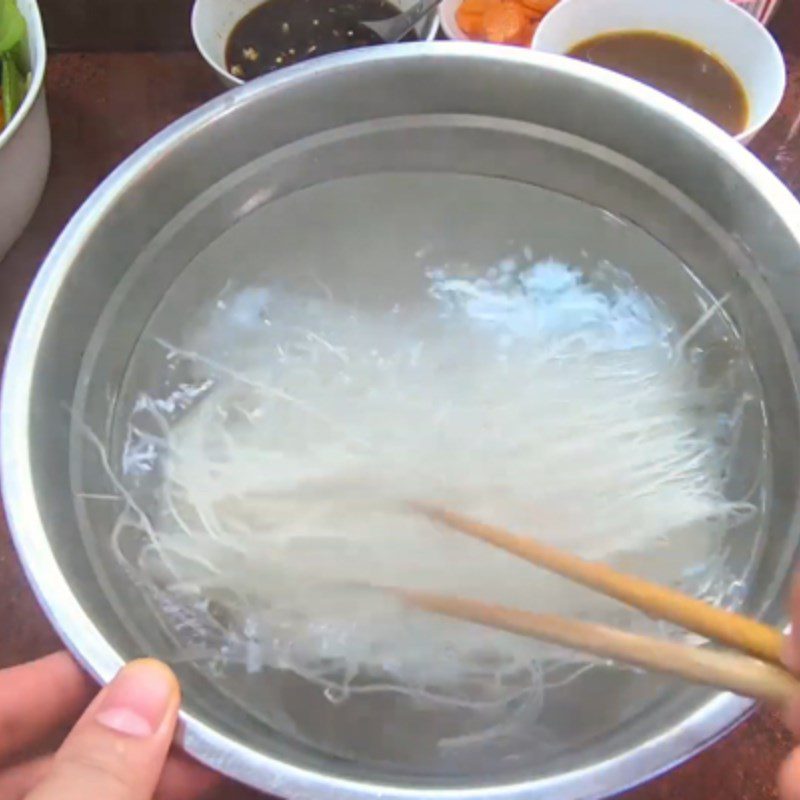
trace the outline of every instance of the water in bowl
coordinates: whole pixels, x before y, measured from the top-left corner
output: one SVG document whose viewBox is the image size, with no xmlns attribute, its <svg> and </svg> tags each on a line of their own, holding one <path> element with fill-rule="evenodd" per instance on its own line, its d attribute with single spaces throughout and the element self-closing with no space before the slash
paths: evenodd
<svg viewBox="0 0 800 800">
<path fill-rule="evenodd" d="M 102 442 L 117 480 L 145 514 L 157 513 L 161 467 L 157 442 L 149 452 L 142 442 L 159 434 L 157 427 L 140 431 L 139 447 L 131 451 L 131 423 L 144 397 L 156 401 L 165 420 L 183 420 L 208 393 L 208 377 L 195 359 L 176 358 L 176 349 L 189 349 L 203 357 L 235 358 L 237 349 L 263 321 L 259 315 L 258 292 L 278 288 L 289 296 L 317 297 L 380 315 L 413 315 L 431 303 L 430 281 L 457 278 L 471 284 L 504 265 L 520 270 L 546 261 L 568 266 L 601 287 L 624 277 L 670 314 L 678 332 L 688 332 L 702 317 L 706 320 L 693 342 L 710 380 L 729 372 L 729 408 L 741 414 L 727 489 L 732 499 L 748 498 L 755 511 L 725 535 L 660 543 L 657 550 L 626 554 L 621 563 L 640 574 L 674 583 L 725 605 L 738 606 L 746 596 L 750 572 L 763 543 L 764 517 L 769 498 L 769 467 L 761 389 L 738 332 L 720 303 L 670 249 L 635 225 L 589 203 L 529 184 L 465 174 L 376 174 L 330 181 L 257 207 L 190 258 L 142 329 L 113 400 Z M 77 477 L 84 508 L 85 540 L 107 589 L 143 650 L 192 669 L 228 696 L 234 725 L 279 732 L 317 752 L 379 765 L 405 775 L 460 775 L 488 781 L 500 771 L 551 772 L 573 752 L 636 720 L 671 690 L 671 681 L 606 664 L 573 660 L 564 654 L 537 668 L 537 692 L 491 711 L 424 703 L 389 688 L 343 696 L 296 673 L 252 662 L 245 650 L 226 649 L 226 606 L 201 597 L 194 603 L 164 605 L 122 567 L 105 534 L 123 510 L 105 476 Z M 129 564 L 137 553 L 125 551 L 122 558 Z"/>
</svg>

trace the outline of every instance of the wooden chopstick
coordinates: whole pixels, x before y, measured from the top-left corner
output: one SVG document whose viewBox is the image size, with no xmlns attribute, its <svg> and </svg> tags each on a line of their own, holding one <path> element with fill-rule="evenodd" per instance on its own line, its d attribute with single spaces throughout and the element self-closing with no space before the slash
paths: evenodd
<svg viewBox="0 0 800 800">
<path fill-rule="evenodd" d="M 412 606 L 431 612 L 527 636 L 623 662 L 652 671 L 677 676 L 693 682 L 725 689 L 738 694 L 781 705 L 800 695 L 800 682 L 782 668 L 750 656 L 708 650 L 625 632 L 617 629 L 553 615 L 541 615 L 458 597 L 406 590 L 391 589 Z"/>
<path fill-rule="evenodd" d="M 478 521 L 454 511 L 418 503 L 413 506 L 433 519 L 459 531 L 516 555 L 534 564 L 635 607 L 652 616 L 673 622 L 702 635 L 776 664 L 780 663 L 783 636 L 780 630 L 737 613 L 714 607 L 701 600 L 683 594 L 677 591 L 616 570 L 604 564 L 591 562 L 535 539 L 516 535 L 501 528 Z"/>
</svg>

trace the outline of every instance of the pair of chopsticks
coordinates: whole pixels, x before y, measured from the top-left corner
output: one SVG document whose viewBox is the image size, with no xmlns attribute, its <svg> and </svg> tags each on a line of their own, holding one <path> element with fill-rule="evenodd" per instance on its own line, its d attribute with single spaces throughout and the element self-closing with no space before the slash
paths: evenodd
<svg viewBox="0 0 800 800">
<path fill-rule="evenodd" d="M 610 627 L 548 614 L 538 614 L 453 596 L 407 590 L 395 590 L 409 604 L 428 611 L 531 637 L 650 670 L 725 689 L 738 694 L 781 704 L 800 695 L 800 682 L 780 665 L 783 634 L 777 629 L 734 612 L 717 608 L 676 591 L 618 571 L 606 565 L 587 561 L 553 546 L 480 522 L 456 512 L 414 503 L 415 508 L 438 522 L 636 608 L 652 616 L 675 623 L 715 641 L 731 646 L 742 653 L 713 651 L 626 632 Z"/>
</svg>

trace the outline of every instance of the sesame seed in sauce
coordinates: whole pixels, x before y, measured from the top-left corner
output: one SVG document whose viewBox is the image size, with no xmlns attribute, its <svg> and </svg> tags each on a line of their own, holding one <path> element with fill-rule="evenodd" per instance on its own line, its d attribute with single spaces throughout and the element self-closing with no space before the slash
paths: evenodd
<svg viewBox="0 0 800 800">
<path fill-rule="evenodd" d="M 361 19 L 388 18 L 395 14 L 397 0 L 344 0 L 329 7 L 330 0 L 266 0 L 242 19 L 233 30 L 226 44 L 226 65 L 233 76 L 247 80 L 311 57 L 318 53 L 333 52 L 356 47 L 380 43 L 380 38 L 367 28 L 362 29 L 359 24 Z"/>
</svg>

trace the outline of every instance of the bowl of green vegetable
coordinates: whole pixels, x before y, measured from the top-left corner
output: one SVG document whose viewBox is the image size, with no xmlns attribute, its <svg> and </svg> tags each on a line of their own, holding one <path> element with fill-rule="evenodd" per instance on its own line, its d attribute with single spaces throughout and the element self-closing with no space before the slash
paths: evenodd
<svg viewBox="0 0 800 800">
<path fill-rule="evenodd" d="M 13 191 L 0 192 L 0 257 L 4 256 L 28 223 L 39 201 L 46 181 L 50 159 L 50 134 L 44 90 L 44 79 L 46 59 L 46 43 L 40 15 L 36 0 L 0 0 L 0 85 L 2 98 L 0 118 L 0 186 L 13 187 Z"/>
</svg>

